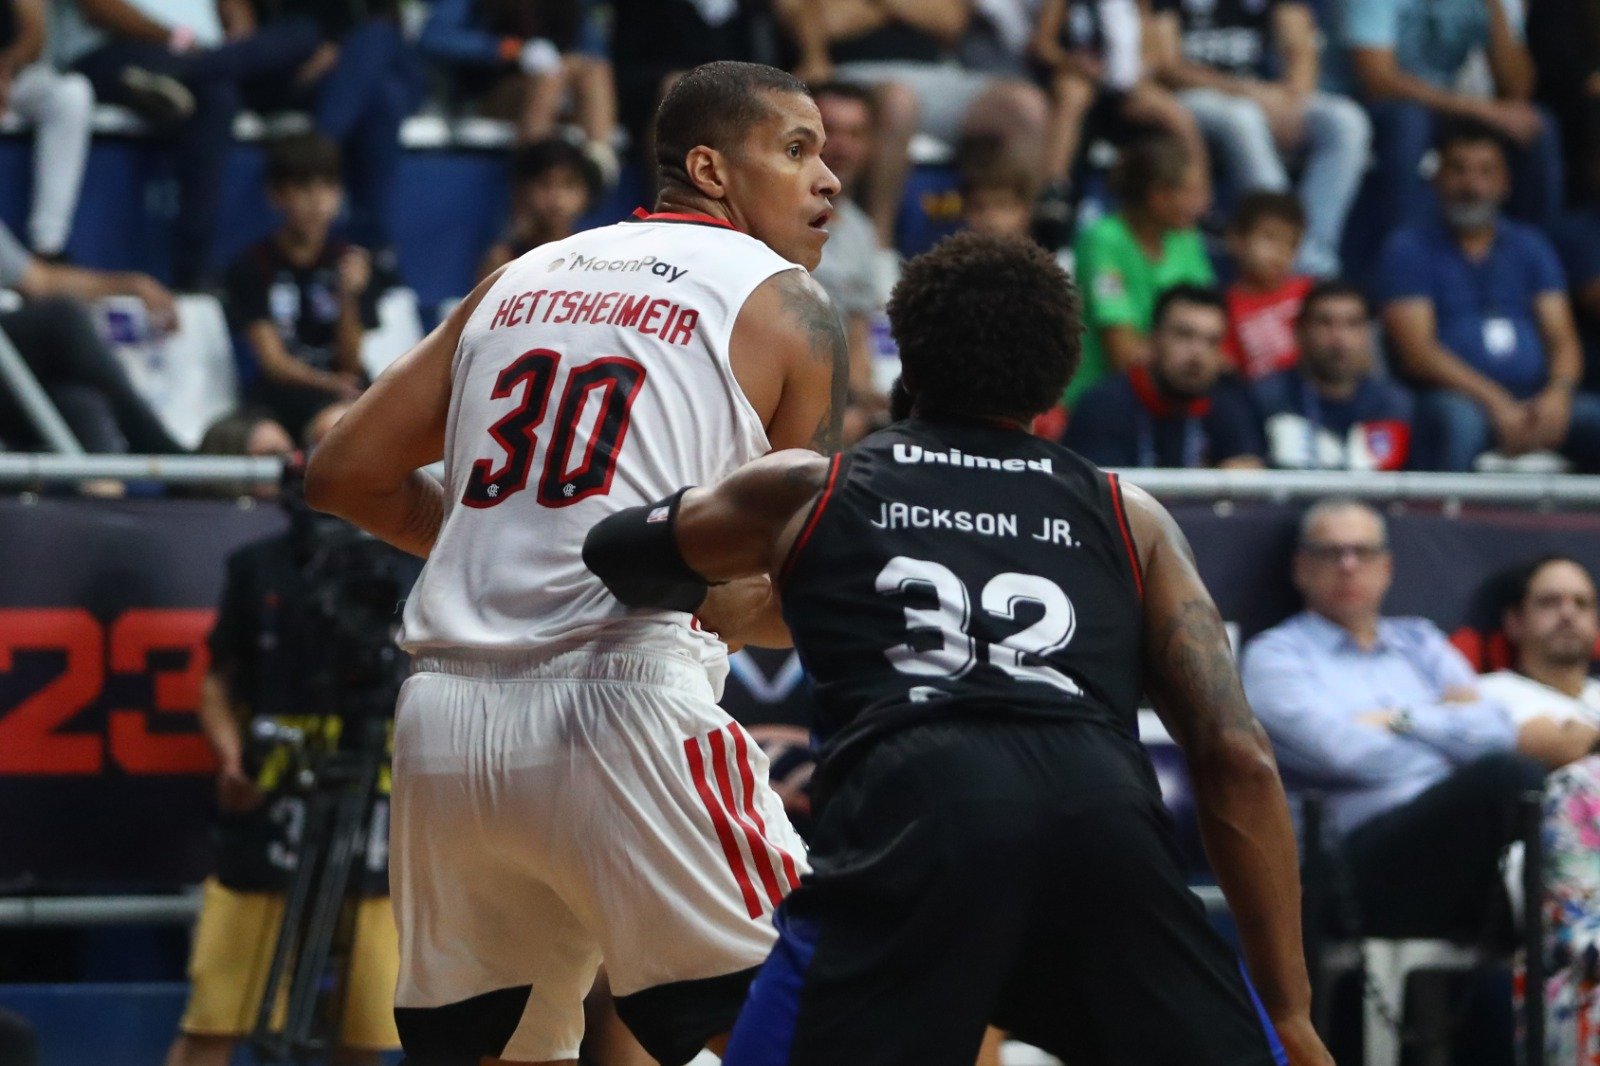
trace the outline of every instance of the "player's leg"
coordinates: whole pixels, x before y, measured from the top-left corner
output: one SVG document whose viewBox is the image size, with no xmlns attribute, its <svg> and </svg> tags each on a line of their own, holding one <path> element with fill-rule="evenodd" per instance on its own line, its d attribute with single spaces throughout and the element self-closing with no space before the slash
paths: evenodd
<svg viewBox="0 0 1600 1066">
<path fill-rule="evenodd" d="M 1039 804 L 1030 783 L 1011 771 L 1013 737 L 1004 725 L 930 723 L 888 738 L 853 768 L 824 806 L 813 837 L 813 874 L 786 902 L 777 917 L 781 939 L 756 980 L 724 1059 L 726 1066 L 815 1066 L 847 1062 L 855 1066 L 971 1066 L 979 1053 L 995 1001 L 1012 967 L 1031 906 L 1039 861 L 1036 824 Z"/>
<path fill-rule="evenodd" d="M 583 1030 L 582 1004 L 600 960 L 595 939 L 546 880 L 543 845 L 554 811 L 548 804 L 552 783 L 541 770 L 560 746 L 553 736 L 563 716 L 558 701 L 530 707 L 531 685 L 497 680 L 487 664 L 481 678 L 423 671 L 409 679 L 402 691 L 396 721 L 391 833 L 391 880 L 399 953 L 394 1015 L 409 1066 L 477 1066 L 481 1062 L 562 1063 L 575 1061 Z"/>
<path fill-rule="evenodd" d="M 1132 1063 L 1148 1066 L 1269 1066 L 1287 1061 L 1247 982 L 1240 961 L 1209 924 L 1202 903 L 1185 885 L 1166 813 L 1153 792 L 1129 789 L 1092 795 L 1052 830 L 1053 851 L 1046 881 L 1054 889 L 1038 909 L 1025 941 L 1030 946 L 1005 992 L 995 1020 L 1020 1038 L 1079 1066 Z"/>
</svg>

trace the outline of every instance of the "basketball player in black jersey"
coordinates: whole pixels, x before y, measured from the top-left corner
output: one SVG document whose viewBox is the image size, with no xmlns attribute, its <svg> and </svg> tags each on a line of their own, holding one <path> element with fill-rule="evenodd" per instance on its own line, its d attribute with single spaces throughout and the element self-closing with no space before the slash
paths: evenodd
<svg viewBox="0 0 1600 1066">
<path fill-rule="evenodd" d="M 1270 746 L 1245 702 L 1221 620 L 1178 527 L 1154 499 L 1025 428 L 1054 402 L 1078 363 L 1080 324 L 1070 280 L 1031 243 L 963 234 L 909 264 L 889 306 L 912 414 L 833 460 L 791 450 L 758 460 L 719 484 L 608 517 L 589 534 L 585 559 L 627 604 L 695 606 L 710 583 L 767 572 L 781 585 L 784 615 L 815 686 L 820 752 L 811 874 L 778 910 L 779 942 L 755 983 L 723 1060 L 729 1066 L 967 1066 L 989 1022 L 1078 1066 L 1324 1066 L 1332 1061 L 1310 1026 L 1294 837 Z M 1206 846 L 1235 918 L 1258 995 L 1184 883 L 1166 812 L 1135 725 L 1141 691 L 1147 693 L 1189 759 Z"/>
</svg>

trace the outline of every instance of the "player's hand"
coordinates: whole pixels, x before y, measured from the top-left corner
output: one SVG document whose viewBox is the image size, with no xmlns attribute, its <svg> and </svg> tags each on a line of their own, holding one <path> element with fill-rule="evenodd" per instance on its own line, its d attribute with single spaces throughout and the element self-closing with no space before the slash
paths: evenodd
<svg viewBox="0 0 1600 1066">
<path fill-rule="evenodd" d="M 243 772 L 238 762 L 221 767 L 217 776 L 217 798 L 219 809 L 231 813 L 247 813 L 259 807 L 263 801 L 263 793 Z"/>
<path fill-rule="evenodd" d="M 1308 1017 L 1298 1017 L 1289 1019 L 1274 1019 L 1273 1024 L 1291 1066 L 1335 1066 L 1333 1058 L 1315 1031 Z"/>
<path fill-rule="evenodd" d="M 347 298 L 357 298 L 365 292 L 371 282 L 371 256 L 365 249 L 353 247 L 345 252 L 339 263 L 339 281 L 341 294 Z"/>
</svg>

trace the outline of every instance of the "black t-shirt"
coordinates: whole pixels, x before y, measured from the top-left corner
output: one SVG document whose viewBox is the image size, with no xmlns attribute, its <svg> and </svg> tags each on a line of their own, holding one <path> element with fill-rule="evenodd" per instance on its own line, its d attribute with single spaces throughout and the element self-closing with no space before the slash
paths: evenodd
<svg viewBox="0 0 1600 1066">
<path fill-rule="evenodd" d="M 231 329 L 241 333 L 254 322 L 271 321 L 289 354 L 317 370 L 332 370 L 340 309 L 339 262 L 351 245 L 330 238 L 319 257 L 307 267 L 290 263 L 275 238 L 270 237 L 246 250 L 229 270 L 225 284 Z M 375 264 L 368 287 L 360 299 L 362 325 L 369 330 L 378 326 L 377 303 L 379 296 L 398 281 Z"/>
<path fill-rule="evenodd" d="M 1281 0 L 1156 0 L 1156 11 L 1177 12 L 1181 28 L 1182 48 L 1186 59 L 1238 76 L 1267 76 L 1272 62 L 1272 13 Z"/>
<path fill-rule="evenodd" d="M 1205 400 L 1184 411 L 1161 400 L 1142 367 L 1106 378 L 1081 397 L 1069 418 L 1064 443 L 1092 462 L 1107 467 L 1201 468 L 1214 466 L 1228 459 L 1244 456 L 1266 457 L 1267 451 L 1258 411 L 1245 388 L 1229 377 L 1222 378 Z"/>
<path fill-rule="evenodd" d="M 827 490 L 813 511 L 781 576 L 784 614 L 814 687 L 824 777 L 836 772 L 871 740 L 892 729 L 949 715 L 1001 715 L 1089 720 L 1132 735 L 1141 686 L 1139 581 L 1119 497 L 1105 474 L 1063 447 L 1017 430 L 913 419 L 890 426 L 835 460 Z"/>
</svg>

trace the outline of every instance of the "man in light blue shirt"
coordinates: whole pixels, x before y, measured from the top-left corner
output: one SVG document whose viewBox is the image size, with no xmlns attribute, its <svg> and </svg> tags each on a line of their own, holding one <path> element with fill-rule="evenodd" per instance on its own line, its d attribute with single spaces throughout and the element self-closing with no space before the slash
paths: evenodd
<svg viewBox="0 0 1600 1066">
<path fill-rule="evenodd" d="M 1374 935 L 1471 938 L 1484 931 L 1486 903 L 1496 890 L 1500 850 L 1513 838 L 1513 810 L 1522 790 L 1539 786 L 1540 768 L 1515 754 L 1515 729 L 1503 706 L 1478 699 L 1472 668 L 1435 625 L 1421 618 L 1382 618 L 1380 610 L 1393 576 L 1384 522 L 1374 510 L 1351 500 L 1319 502 L 1306 515 L 1294 561 L 1294 579 L 1308 609 L 1249 642 L 1241 670 L 1248 697 L 1273 742 L 1287 782 L 1324 793 L 1364 932 Z"/>
<path fill-rule="evenodd" d="M 1380 231 L 1423 220 L 1430 212 L 1429 192 L 1418 167 L 1431 144 L 1437 120 L 1465 117 L 1489 125 L 1516 147 L 1517 189 L 1512 211 L 1529 222 L 1550 226 L 1563 201 L 1558 129 L 1553 121 L 1530 102 L 1534 87 L 1534 65 L 1523 40 L 1521 9 L 1517 0 L 1350 0 L 1342 6 L 1342 24 L 1335 29 L 1329 75 L 1335 91 L 1358 92 L 1368 105 L 1373 120 L 1379 196 L 1373 199 L 1389 209 Z M 1470 55 L 1481 49 L 1488 55 L 1494 96 L 1486 98 L 1458 91 L 1457 80 Z"/>
</svg>

